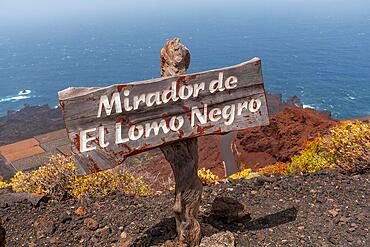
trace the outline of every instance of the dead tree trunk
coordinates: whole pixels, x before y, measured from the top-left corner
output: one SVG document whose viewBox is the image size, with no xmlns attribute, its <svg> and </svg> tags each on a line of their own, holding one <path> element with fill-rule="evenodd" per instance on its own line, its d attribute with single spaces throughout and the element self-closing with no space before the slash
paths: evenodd
<svg viewBox="0 0 370 247">
<path fill-rule="evenodd" d="M 202 185 L 197 175 L 198 161 L 198 157 L 197 138 L 192 138 L 161 147 L 162 152 L 171 165 L 174 174 L 176 186 L 175 193 L 176 193 L 175 202 L 173 209 L 176 220 L 177 235 L 178 246 L 188 246 L 190 247 L 199 245 L 201 236 L 200 225 L 197 220 L 202 192 Z M 160 58 L 161 74 L 162 77 L 185 74 L 190 64 L 190 51 L 176 38 L 167 42 L 161 50 Z"/>
</svg>

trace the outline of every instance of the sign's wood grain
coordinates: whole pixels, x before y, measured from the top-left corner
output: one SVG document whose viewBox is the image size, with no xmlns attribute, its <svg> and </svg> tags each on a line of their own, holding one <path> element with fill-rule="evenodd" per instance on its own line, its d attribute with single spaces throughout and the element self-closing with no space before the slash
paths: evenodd
<svg viewBox="0 0 370 247">
<path fill-rule="evenodd" d="M 262 75 L 260 59 L 255 58 L 247 62 L 234 66 L 188 75 L 154 79 L 140 82 L 114 85 L 108 87 L 78 88 L 69 88 L 58 93 L 69 138 L 73 142 L 72 148 L 77 157 L 83 164 L 83 173 L 93 172 L 110 168 L 123 162 L 126 157 L 177 140 L 212 134 L 223 134 L 233 130 L 239 130 L 268 124 L 268 114 Z"/>
</svg>

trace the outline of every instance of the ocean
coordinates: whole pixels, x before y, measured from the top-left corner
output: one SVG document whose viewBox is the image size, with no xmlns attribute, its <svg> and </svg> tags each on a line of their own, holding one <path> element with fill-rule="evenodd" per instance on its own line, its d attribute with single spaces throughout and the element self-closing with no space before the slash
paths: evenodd
<svg viewBox="0 0 370 247">
<path fill-rule="evenodd" d="M 8 110 L 18 110 L 26 104 L 33 105 L 48 104 L 52 107 L 58 106 L 57 91 L 72 86 L 105 86 L 159 77 L 159 50 L 169 38 L 179 37 L 190 50 L 192 57 L 189 72 L 198 72 L 237 64 L 255 57 L 261 57 L 266 89 L 272 93 L 282 93 L 285 98 L 295 95 L 301 99 L 305 106 L 321 110 L 329 110 L 335 118 L 352 118 L 370 115 L 370 1 L 319 0 L 307 1 L 255 1 L 211 0 L 199 1 L 192 0 L 176 4 L 166 0 L 150 1 L 132 2 L 114 1 L 101 7 L 73 6 L 73 2 L 66 1 L 72 6 L 62 12 L 59 5 L 42 11 L 9 14 L 14 8 L 8 6 L 8 12 L 0 12 L 0 116 L 5 115 Z"/>
</svg>

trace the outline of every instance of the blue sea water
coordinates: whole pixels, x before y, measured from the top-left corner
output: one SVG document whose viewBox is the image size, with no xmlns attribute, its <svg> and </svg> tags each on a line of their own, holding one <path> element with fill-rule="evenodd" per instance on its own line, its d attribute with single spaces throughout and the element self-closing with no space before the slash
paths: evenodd
<svg viewBox="0 0 370 247">
<path fill-rule="evenodd" d="M 69 86 L 105 86 L 115 83 L 122 83 L 159 77 L 159 50 L 167 40 L 178 35 L 191 51 L 192 60 L 189 72 L 197 72 L 236 64 L 257 57 L 261 57 L 266 88 L 273 93 L 283 93 L 284 97 L 296 95 L 308 106 L 321 110 L 330 110 L 335 118 L 350 118 L 370 115 L 370 1 L 362 0 L 345 1 L 319 0 L 306 1 L 300 0 L 267 1 L 229 0 L 199 1 L 191 0 L 179 3 L 164 0 L 152 1 L 113 1 L 105 4 L 100 1 L 92 1 L 89 6 L 82 4 L 76 6 L 73 1 L 66 1 L 64 5 L 46 5 L 48 1 L 41 1 L 43 8 L 37 9 L 39 0 L 34 0 L 34 9 L 21 11 L 10 3 L 0 10 L 0 116 L 5 115 L 8 110 L 17 110 L 25 104 L 37 105 L 47 103 L 51 106 L 58 105 L 57 92 Z"/>
</svg>

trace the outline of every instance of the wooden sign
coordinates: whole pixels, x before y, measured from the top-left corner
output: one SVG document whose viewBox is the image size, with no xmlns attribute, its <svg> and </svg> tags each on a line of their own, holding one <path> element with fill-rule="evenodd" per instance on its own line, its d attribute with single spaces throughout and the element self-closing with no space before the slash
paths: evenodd
<svg viewBox="0 0 370 247">
<path fill-rule="evenodd" d="M 72 148 L 82 166 L 82 174 L 111 168 L 121 163 L 129 156 L 156 147 L 183 139 L 213 134 L 222 134 L 235 130 L 264 125 L 269 123 L 260 59 L 255 58 L 241 64 L 233 66 L 194 74 L 154 79 L 145 81 L 114 85 L 107 87 L 75 88 L 69 88 L 59 92 L 60 105 L 62 110 L 68 135 L 73 144 Z"/>
</svg>

